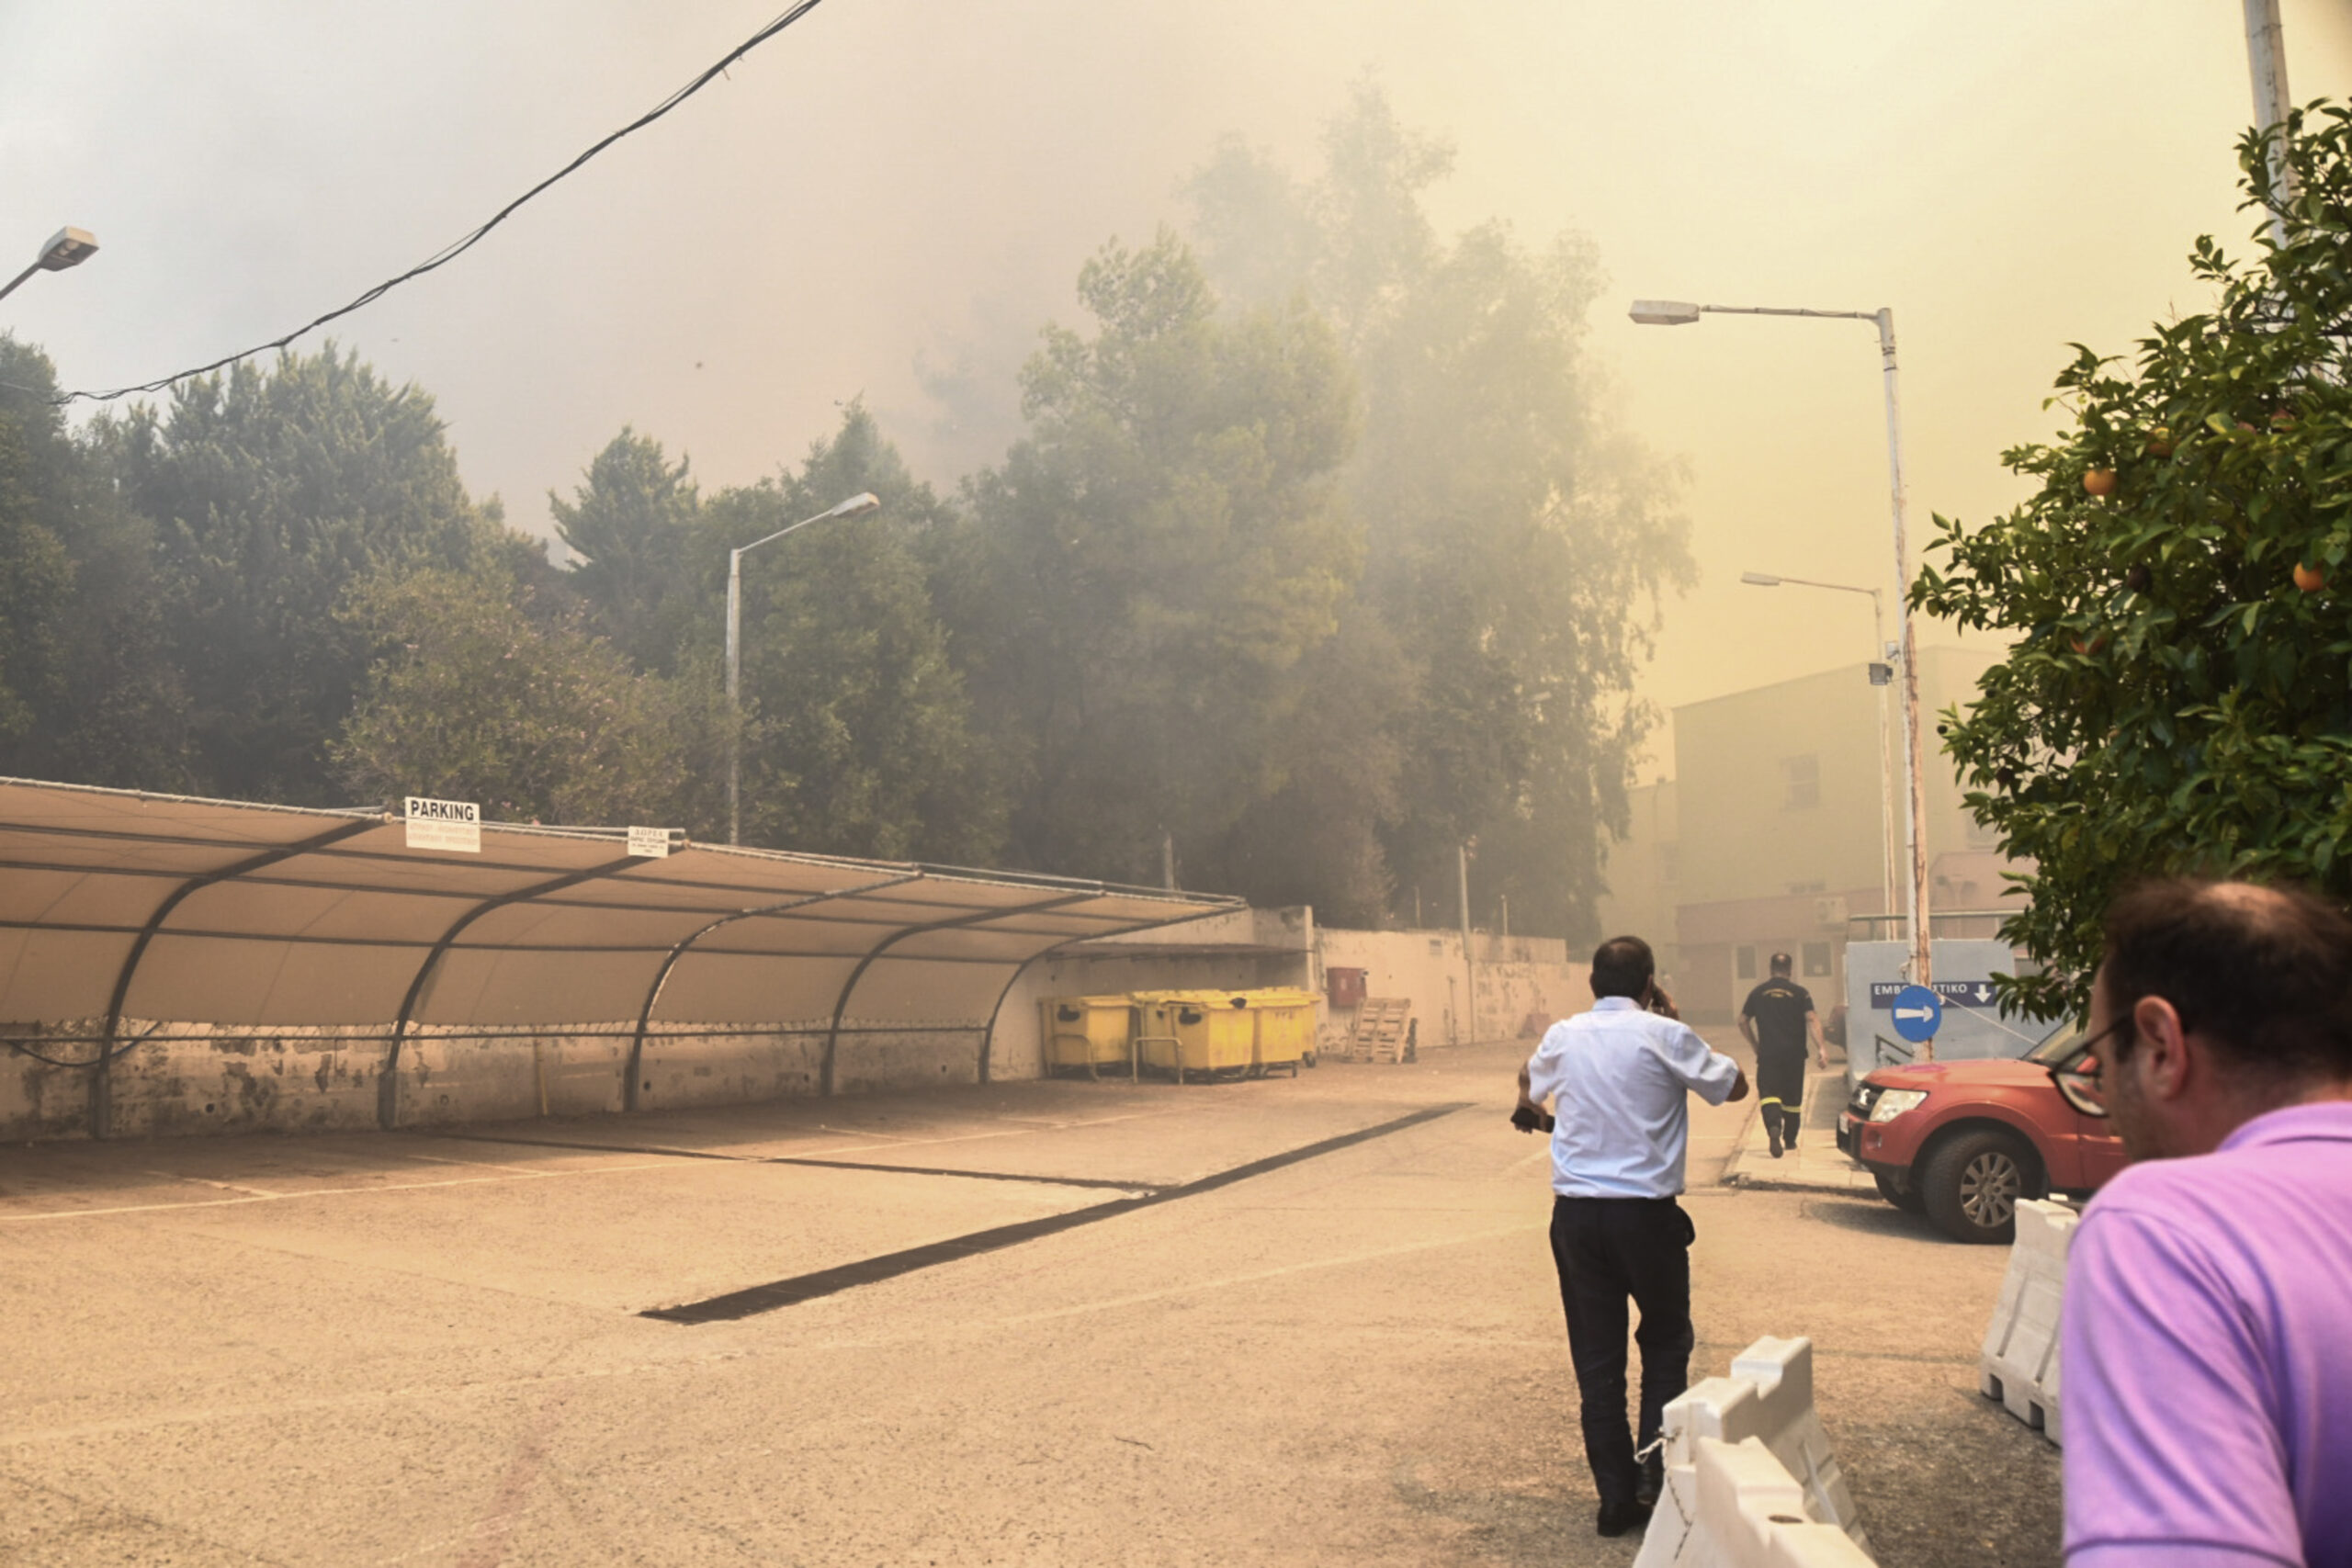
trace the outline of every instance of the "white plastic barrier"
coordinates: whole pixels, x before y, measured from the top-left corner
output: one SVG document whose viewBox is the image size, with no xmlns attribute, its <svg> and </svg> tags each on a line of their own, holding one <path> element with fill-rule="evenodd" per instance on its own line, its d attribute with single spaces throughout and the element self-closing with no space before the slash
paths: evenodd
<svg viewBox="0 0 2352 1568">
<path fill-rule="evenodd" d="M 2063 1444 L 2060 1396 L 2060 1327 L 2067 1253 L 2080 1214 L 2064 1203 L 2028 1200 L 2017 1204 L 2015 1235 L 2009 1263 L 1980 1355 L 1980 1389 L 1985 1396 L 2000 1401 L 2010 1413 L 2057 1444 Z"/>
<path fill-rule="evenodd" d="M 1838 1564 L 1870 1562 L 1852 1501 L 1815 1408 L 1809 1338 L 1758 1339 L 1733 1361 L 1730 1376 L 1705 1379 L 1666 1405 L 1662 1419 L 1666 1483 L 1635 1568 L 1711 1568 L 1724 1563 Z"/>
<path fill-rule="evenodd" d="M 1806 1517 L 1808 1491 L 1757 1437 L 1735 1444 L 1702 1437 L 1693 1442 L 1691 1465 L 1669 1467 L 1668 1491 L 1647 1529 L 1635 1568 L 1653 1563 L 1691 1564 L 1695 1568 L 1860 1568 L 1873 1560 L 1843 1529 Z"/>
</svg>

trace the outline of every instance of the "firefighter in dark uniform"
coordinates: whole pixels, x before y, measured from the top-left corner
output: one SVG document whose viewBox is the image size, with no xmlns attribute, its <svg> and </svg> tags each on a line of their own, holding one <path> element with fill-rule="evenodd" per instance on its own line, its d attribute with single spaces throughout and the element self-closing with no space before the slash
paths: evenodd
<svg viewBox="0 0 2352 1568">
<path fill-rule="evenodd" d="M 1758 1090 L 1772 1157 L 1795 1145 L 1802 1121 L 1806 1046 L 1809 1037 L 1824 1070 L 1827 1066 L 1826 1044 L 1810 993 L 1792 979 L 1792 961 L 1787 953 L 1774 953 L 1770 961 L 1770 977 L 1752 989 L 1737 1020 L 1741 1032 L 1756 1052 Z"/>
</svg>

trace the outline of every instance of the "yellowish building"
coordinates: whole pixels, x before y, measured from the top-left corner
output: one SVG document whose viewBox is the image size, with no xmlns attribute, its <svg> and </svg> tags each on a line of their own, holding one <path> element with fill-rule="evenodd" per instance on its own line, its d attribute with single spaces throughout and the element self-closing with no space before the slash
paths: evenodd
<svg viewBox="0 0 2352 1568">
<path fill-rule="evenodd" d="M 1609 847 L 1601 919 L 1609 932 L 1631 931 L 1651 939 L 1687 1019 L 1728 1022 L 1747 989 L 1765 976 L 1770 953 L 1786 950 L 1826 1015 L 1843 994 L 1846 940 L 1901 936 L 1905 882 L 1901 863 L 1900 687 L 1873 687 L 1868 664 L 1858 663 L 1673 709 L 1674 774 L 1634 791 L 1629 837 Z M 1992 936 L 2000 908 L 2016 906 L 1996 839 L 1967 816 L 1955 770 L 1934 731 L 1939 714 L 1973 698 L 1978 676 L 2000 656 L 1990 649 L 1923 648 L 1919 657 L 1931 916 L 1937 936 Z M 1894 872 L 1889 874 L 1882 777 L 1894 780 Z M 1886 772 L 1881 769 L 1881 694 L 1884 693 Z"/>
</svg>

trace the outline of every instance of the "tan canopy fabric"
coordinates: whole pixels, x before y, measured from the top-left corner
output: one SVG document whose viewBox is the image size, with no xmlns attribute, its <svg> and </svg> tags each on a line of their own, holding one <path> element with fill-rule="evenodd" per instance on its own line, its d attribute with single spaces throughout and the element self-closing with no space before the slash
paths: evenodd
<svg viewBox="0 0 2352 1568">
<path fill-rule="evenodd" d="M 288 808 L 0 779 L 0 1021 L 88 1023 L 108 1052 L 124 1019 L 250 1025 L 389 1024 L 395 1044 L 410 1026 L 626 1022 L 755 1023 L 795 1021 L 985 1024 L 1022 966 L 1062 944 L 1220 913 L 1240 900 L 1059 879 L 687 843 L 673 833 L 668 856 L 631 855 L 627 829 L 482 824 L 479 853 L 408 848 L 406 823 L 385 813 Z"/>
</svg>

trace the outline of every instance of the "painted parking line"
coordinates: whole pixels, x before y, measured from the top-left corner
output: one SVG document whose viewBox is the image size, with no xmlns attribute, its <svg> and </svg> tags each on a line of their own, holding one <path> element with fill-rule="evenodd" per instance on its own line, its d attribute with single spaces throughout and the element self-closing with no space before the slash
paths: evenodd
<svg viewBox="0 0 2352 1568">
<path fill-rule="evenodd" d="M 443 1136 L 501 1145 L 710 1160 L 752 1165 L 775 1165 L 1036 1184 L 1148 1193 L 1163 1190 L 1170 1184 L 1135 1179 L 1073 1177 L 831 1159 L 809 1156 L 778 1156 L 732 1154 L 657 1145 L 625 1145 L 453 1134 Z"/>
<path fill-rule="evenodd" d="M 0 1213 L 0 1225 L 138 1213 L 170 1213 L 220 1207 L 323 1198 L 361 1196 L 667 1168 L 662 1161 L 639 1161 L 557 1171 L 518 1171 L 490 1176 L 333 1188 L 304 1189 L 280 1192 L 249 1189 L 235 1189 L 245 1195 L 227 1198 L 83 1208 L 67 1208 L 19 1213 Z"/>
<path fill-rule="evenodd" d="M 1425 1109 L 1374 1126 L 1326 1139 L 1142 1196 L 1115 1200 L 1065 1213 L 999 1226 L 679 1305 L 641 1312 L 639 1316 L 685 1325 L 738 1320 L 954 1261 L 988 1253 L 1206 1192 L 1469 1109 L 1469 1101 Z"/>
</svg>

